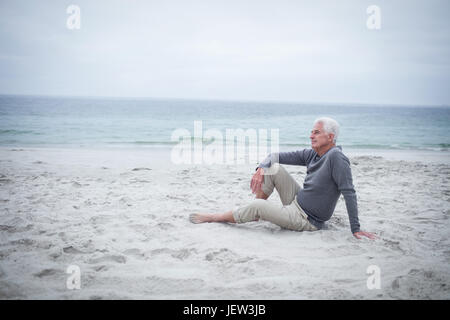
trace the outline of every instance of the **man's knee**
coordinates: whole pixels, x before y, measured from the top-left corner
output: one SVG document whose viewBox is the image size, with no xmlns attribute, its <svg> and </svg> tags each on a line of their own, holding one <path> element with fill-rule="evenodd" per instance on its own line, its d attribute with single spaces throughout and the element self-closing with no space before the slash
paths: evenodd
<svg viewBox="0 0 450 320">
<path fill-rule="evenodd" d="M 270 176 L 274 176 L 284 172 L 286 172 L 286 170 L 283 166 L 278 163 L 275 163 L 270 166 L 270 167 L 265 169 L 264 171 L 264 175 Z"/>
<path fill-rule="evenodd" d="M 261 211 L 266 205 L 267 204 L 267 200 L 261 199 L 255 199 L 251 204 L 252 208 L 254 208 L 256 210 Z"/>
<path fill-rule="evenodd" d="M 281 165 L 277 163 L 270 167 L 270 169 L 267 175 L 268 179 L 270 179 L 275 186 L 276 186 L 277 183 L 283 183 L 287 178 L 290 175 L 285 168 Z M 266 175 L 265 178 L 266 180 Z"/>
</svg>

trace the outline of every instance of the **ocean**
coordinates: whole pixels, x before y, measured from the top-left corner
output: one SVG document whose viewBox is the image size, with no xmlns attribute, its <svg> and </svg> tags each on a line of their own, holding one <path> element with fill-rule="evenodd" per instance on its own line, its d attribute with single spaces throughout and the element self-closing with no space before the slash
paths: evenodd
<svg viewBox="0 0 450 320">
<path fill-rule="evenodd" d="M 184 129 L 192 133 L 191 139 L 204 139 L 204 137 L 194 137 L 194 121 L 201 121 L 203 132 L 214 129 L 224 133 L 228 129 L 246 129 L 265 130 L 269 133 L 267 137 L 269 144 L 271 138 L 270 129 L 278 129 L 278 135 L 280 150 L 310 147 L 309 134 L 315 119 L 322 116 L 328 116 L 337 120 L 341 127 L 337 145 L 352 150 L 362 149 L 369 150 L 424 150 L 438 152 L 448 152 L 450 145 L 450 107 L 391 106 L 375 105 L 256 102 L 157 99 L 91 98 L 0 95 L 0 146 L 19 147 L 113 148 L 120 147 L 151 148 L 170 147 L 180 142 L 172 140 L 172 135 L 176 129 Z"/>
</svg>

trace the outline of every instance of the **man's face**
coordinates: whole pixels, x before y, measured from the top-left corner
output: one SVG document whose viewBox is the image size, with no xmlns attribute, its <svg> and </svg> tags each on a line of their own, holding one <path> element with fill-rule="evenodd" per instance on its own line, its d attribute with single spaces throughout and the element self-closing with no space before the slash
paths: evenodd
<svg viewBox="0 0 450 320">
<path fill-rule="evenodd" d="M 327 146 L 329 146 L 334 143 L 333 142 L 334 135 L 332 134 L 328 134 L 324 131 L 322 123 L 316 123 L 313 128 L 311 132 L 310 138 L 311 140 L 311 146 L 314 150 L 318 151 L 317 150 Z"/>
</svg>

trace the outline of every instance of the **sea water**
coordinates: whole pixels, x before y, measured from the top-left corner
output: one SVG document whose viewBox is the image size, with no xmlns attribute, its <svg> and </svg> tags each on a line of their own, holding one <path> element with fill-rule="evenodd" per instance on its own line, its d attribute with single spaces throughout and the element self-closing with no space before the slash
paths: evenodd
<svg viewBox="0 0 450 320">
<path fill-rule="evenodd" d="M 449 151 L 450 143 L 450 107 L 403 106 L 340 104 L 226 101 L 118 98 L 91 98 L 0 95 L 0 146 L 21 147 L 67 147 L 71 148 L 124 147 L 147 148 L 170 147 L 178 143 L 171 138 L 176 129 L 185 129 L 194 136 L 194 121 L 201 121 L 203 131 L 214 129 L 224 133 L 224 137 L 227 129 L 243 129 L 266 130 L 269 134 L 271 129 L 277 129 L 280 150 L 310 147 L 309 136 L 314 120 L 322 116 L 332 117 L 338 121 L 341 127 L 337 144 L 348 150 L 427 150 L 439 153 Z M 272 137 L 268 134 L 267 139 L 269 144 Z"/>
</svg>

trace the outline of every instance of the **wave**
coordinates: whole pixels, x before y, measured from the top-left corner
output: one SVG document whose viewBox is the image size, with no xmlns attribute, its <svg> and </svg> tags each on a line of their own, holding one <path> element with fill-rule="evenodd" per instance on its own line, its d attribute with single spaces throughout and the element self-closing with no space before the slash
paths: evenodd
<svg viewBox="0 0 450 320">
<path fill-rule="evenodd" d="M 105 143 L 110 144 L 126 144 L 149 145 L 176 145 L 185 141 L 190 141 L 191 143 L 200 142 L 205 144 L 209 144 L 214 142 L 216 140 L 212 138 L 210 139 L 198 137 L 193 137 L 187 136 L 185 137 L 180 137 L 180 139 L 176 141 L 162 140 L 149 140 L 121 141 L 108 141 Z M 223 144 L 225 144 L 227 140 L 222 140 Z M 268 144 L 270 144 L 270 141 L 267 141 Z M 248 140 L 247 139 L 246 144 L 248 144 Z"/>
<path fill-rule="evenodd" d="M 344 148 L 361 149 L 369 149 L 392 150 L 419 150 L 442 151 L 448 151 L 450 147 L 450 144 L 445 143 L 431 144 L 418 145 L 404 144 L 355 144 L 349 143 L 341 144 L 337 143 Z M 306 148 L 310 147 L 310 144 L 292 143 L 280 143 L 280 146 L 287 147 L 299 147 Z"/>
<path fill-rule="evenodd" d="M 88 146 L 92 145 L 117 146 L 125 146 L 172 147 L 180 144 L 184 140 L 173 141 L 161 139 L 150 140 L 134 140 L 132 139 L 120 141 L 119 139 L 95 139 L 95 137 L 76 138 L 63 140 L 59 139 L 51 139 L 35 138 L 31 140 L 25 137 L 19 137 L 22 134 L 36 133 L 31 130 L 22 130 L 4 129 L 0 131 L 0 145 L 8 145 L 12 144 L 17 145 L 65 145 L 70 146 L 81 145 Z M 359 149 L 378 150 L 433 151 L 450 151 L 450 144 L 445 142 L 433 144 L 404 144 L 400 143 L 394 144 L 369 144 L 353 143 L 337 143 L 344 149 Z M 310 144 L 304 143 L 284 142 L 280 142 L 278 146 L 282 151 L 289 150 L 294 150 L 306 148 L 310 148 Z M 199 137 L 185 137 L 190 143 L 193 148 L 195 143 L 200 143 L 207 146 L 215 141 L 212 139 L 207 139 Z M 266 139 L 264 147 L 272 148 L 270 139 Z M 247 140 L 244 145 L 238 144 L 236 141 L 233 145 L 247 147 L 250 145 Z M 221 143 L 225 148 L 226 139 Z M 256 146 L 260 144 L 259 140 Z"/>
<path fill-rule="evenodd" d="M 106 144 L 110 144 L 115 145 L 113 144 L 128 145 L 128 144 L 135 145 L 174 145 L 178 144 L 178 142 L 164 141 L 107 141 Z"/>
<path fill-rule="evenodd" d="M 0 129 L 0 134 L 5 134 L 16 135 L 25 134 L 36 133 L 32 130 L 24 130 L 6 129 Z"/>
<path fill-rule="evenodd" d="M 341 144 L 337 143 L 344 148 L 355 149 L 363 149 L 386 150 L 410 150 L 433 151 L 450 151 L 450 144 L 443 143 L 430 145 L 412 145 L 390 144 Z M 106 144 L 117 145 L 132 145 L 165 146 L 171 147 L 180 144 L 183 140 L 177 141 L 148 140 L 150 141 L 110 141 Z M 310 148 L 310 144 L 300 143 L 279 143 L 279 148 L 286 149 Z M 213 142 L 212 140 L 197 138 L 191 138 L 190 140 L 192 148 L 194 142 L 200 142 L 207 145 Z M 271 141 L 267 140 L 266 143 L 266 147 L 271 147 Z M 243 145 L 247 148 L 249 146 L 248 142 Z M 223 147 L 227 144 L 223 141 Z"/>
</svg>

